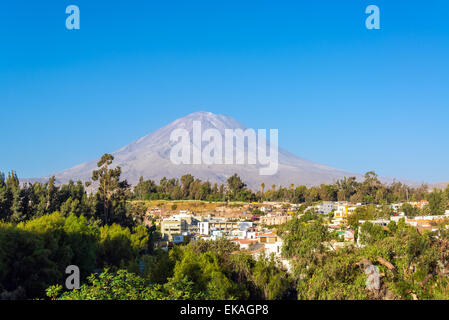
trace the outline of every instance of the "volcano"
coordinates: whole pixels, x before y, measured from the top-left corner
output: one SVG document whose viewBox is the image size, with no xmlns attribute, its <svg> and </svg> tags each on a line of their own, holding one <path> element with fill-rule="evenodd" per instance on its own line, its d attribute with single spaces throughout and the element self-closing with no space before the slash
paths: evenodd
<svg viewBox="0 0 449 320">
<path fill-rule="evenodd" d="M 236 172 L 251 189 L 258 190 L 262 182 L 267 186 L 278 185 L 276 186 L 304 185 L 308 186 L 319 185 L 323 183 L 332 183 L 344 177 L 354 176 L 361 179 L 361 175 L 337 169 L 301 158 L 281 148 L 278 151 L 278 169 L 275 175 L 259 175 L 260 166 L 255 164 L 174 164 L 170 159 L 170 151 L 174 144 L 170 140 L 170 136 L 174 129 L 183 129 L 188 131 L 192 137 L 193 123 L 200 122 L 202 130 L 216 129 L 224 136 L 225 129 L 248 129 L 234 118 L 223 115 L 200 111 L 188 115 L 176 120 L 164 127 L 133 142 L 117 151 L 111 153 L 114 157 L 113 165 L 119 165 L 122 169 L 122 179 L 126 179 L 131 185 L 135 185 L 141 176 L 145 179 L 151 179 L 157 182 L 162 178 L 179 178 L 185 174 L 191 174 L 195 177 L 213 183 L 223 183 Z M 92 173 L 97 167 L 97 159 L 44 177 L 44 179 L 54 175 L 58 184 L 66 183 L 70 180 L 77 181 L 77 180 L 86 181 L 90 180 Z"/>
</svg>

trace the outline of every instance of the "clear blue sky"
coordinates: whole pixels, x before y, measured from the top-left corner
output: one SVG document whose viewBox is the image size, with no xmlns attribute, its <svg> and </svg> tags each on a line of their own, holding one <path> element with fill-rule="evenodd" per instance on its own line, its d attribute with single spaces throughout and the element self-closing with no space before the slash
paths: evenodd
<svg viewBox="0 0 449 320">
<path fill-rule="evenodd" d="M 103 153 L 114 151 L 186 114 L 200 110 L 226 114 L 253 128 L 279 128 L 279 144 L 299 156 L 339 168 L 359 172 L 375 170 L 378 174 L 431 182 L 449 180 L 449 1 L 406 1 L 289 1 L 275 0 L 180 1 L 94 1 L 90 0 L 50 1 L 2 0 L 0 4 L 0 104 L 1 111 L 0 142 L 0 171 L 16 170 L 21 177 L 40 176 L 97 158 Z M 365 25 L 365 7 L 370 4 L 378 5 L 381 13 L 381 30 L 366 30 Z M 65 28 L 66 5 L 77 4 L 81 12 L 81 30 L 70 31 Z"/>
</svg>

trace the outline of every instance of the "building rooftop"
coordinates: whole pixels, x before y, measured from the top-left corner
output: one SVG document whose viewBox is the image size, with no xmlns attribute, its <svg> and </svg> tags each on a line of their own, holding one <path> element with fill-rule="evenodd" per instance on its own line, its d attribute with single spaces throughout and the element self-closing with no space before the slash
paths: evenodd
<svg viewBox="0 0 449 320">
<path fill-rule="evenodd" d="M 268 233 L 267 233 L 260 235 L 258 236 L 260 237 L 277 237 L 277 234 L 276 234 L 272 232 Z"/>
</svg>

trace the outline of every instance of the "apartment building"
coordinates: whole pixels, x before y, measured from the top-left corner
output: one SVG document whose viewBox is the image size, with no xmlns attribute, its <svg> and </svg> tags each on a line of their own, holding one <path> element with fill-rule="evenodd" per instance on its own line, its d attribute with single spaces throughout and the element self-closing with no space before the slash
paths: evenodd
<svg viewBox="0 0 449 320">
<path fill-rule="evenodd" d="M 240 228 L 241 222 L 235 221 L 227 221 L 224 219 L 211 219 L 207 221 L 203 221 L 199 222 L 199 234 L 204 235 L 208 235 L 213 231 L 220 231 L 226 233 L 231 233 L 232 231 L 236 231 L 240 230 Z"/>
<path fill-rule="evenodd" d="M 353 213 L 354 213 L 358 206 L 359 207 L 363 205 L 360 203 L 353 205 L 354 204 L 344 203 L 338 203 L 336 204 L 336 208 L 334 213 L 334 217 L 337 218 L 346 218 Z"/>
<path fill-rule="evenodd" d="M 330 201 L 326 201 L 317 205 L 316 210 L 317 208 L 317 213 L 322 214 L 328 214 L 337 208 L 335 203 Z"/>
<path fill-rule="evenodd" d="M 268 214 L 264 216 L 261 216 L 260 219 L 260 223 L 266 225 L 278 225 L 283 224 L 287 222 L 292 219 L 292 215 L 276 215 Z"/>
<path fill-rule="evenodd" d="M 183 233 L 187 232 L 187 225 L 186 221 L 182 219 L 170 218 L 169 219 L 165 219 L 161 221 L 161 231 L 162 237 L 164 240 L 173 241 L 173 237 L 178 235 L 182 235 Z"/>
</svg>

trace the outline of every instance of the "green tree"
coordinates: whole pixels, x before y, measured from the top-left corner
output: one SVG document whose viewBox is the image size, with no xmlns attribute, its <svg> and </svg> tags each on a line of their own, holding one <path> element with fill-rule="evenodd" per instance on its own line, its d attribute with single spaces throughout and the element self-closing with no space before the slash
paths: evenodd
<svg viewBox="0 0 449 320">
<path fill-rule="evenodd" d="M 235 200 L 238 199 L 238 195 L 245 189 L 246 185 L 237 174 L 233 175 L 227 179 L 227 185 L 230 195 L 231 200 Z"/>
<path fill-rule="evenodd" d="M 127 181 L 120 181 L 121 170 L 120 166 L 110 169 L 109 167 L 114 159 L 112 155 L 105 153 L 97 164 L 98 170 L 94 170 L 92 176 L 92 180 L 99 182 L 98 194 L 103 208 L 103 220 L 106 225 L 110 222 L 111 212 L 116 214 L 116 219 L 120 219 L 120 212 L 114 212 L 114 203 L 117 210 L 119 208 L 123 209 L 125 200 L 124 193 L 128 186 Z"/>
<path fill-rule="evenodd" d="M 435 189 L 434 191 L 428 194 L 427 199 L 429 202 L 429 210 L 431 215 L 443 215 L 448 205 L 448 199 L 446 193 Z"/>
</svg>

